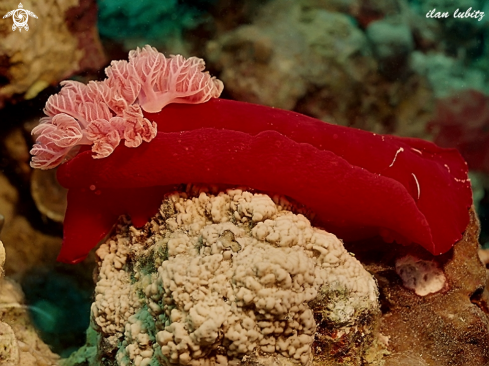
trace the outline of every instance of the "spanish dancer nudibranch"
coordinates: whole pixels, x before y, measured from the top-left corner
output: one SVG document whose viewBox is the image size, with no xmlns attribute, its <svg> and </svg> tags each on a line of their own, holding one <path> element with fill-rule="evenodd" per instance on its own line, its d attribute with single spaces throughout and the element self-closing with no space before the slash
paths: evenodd
<svg viewBox="0 0 489 366">
<path fill-rule="evenodd" d="M 33 168 L 49 169 L 58 166 L 58 181 L 68 189 L 68 207 L 64 223 L 64 241 L 58 260 L 73 263 L 83 260 L 91 249 L 109 233 L 120 215 L 128 214 L 135 226 L 142 226 L 156 213 L 164 195 L 178 184 L 193 183 L 236 185 L 287 196 L 304 205 L 315 214 L 314 223 L 348 241 L 382 235 L 386 241 L 419 244 L 434 255 L 446 253 L 460 239 L 468 224 L 472 198 L 466 163 L 456 150 L 442 148 L 423 140 L 378 134 L 330 124 L 290 111 L 218 98 L 224 88 L 221 82 L 204 71 L 204 61 L 195 57 L 186 59 L 179 55 L 168 57 L 147 46 L 129 53 L 129 61 L 114 61 L 106 70 L 107 80 L 87 84 L 65 81 L 60 93 L 49 98 L 44 111 L 47 115 L 33 131 L 38 141 L 31 151 Z"/>
</svg>

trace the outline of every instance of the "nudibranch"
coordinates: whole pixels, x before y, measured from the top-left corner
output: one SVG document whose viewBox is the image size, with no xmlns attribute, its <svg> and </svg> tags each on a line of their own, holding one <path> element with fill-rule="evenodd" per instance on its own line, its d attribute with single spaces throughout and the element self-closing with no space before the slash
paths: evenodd
<svg viewBox="0 0 489 366">
<path fill-rule="evenodd" d="M 193 57 L 186 59 L 181 56 L 167 57 L 148 46 L 130 52 L 128 61 L 114 61 L 106 70 L 107 80 L 87 84 L 65 81 L 60 93 L 49 98 L 45 110 L 46 116 L 32 132 L 38 139 L 32 150 L 32 167 L 44 169 L 58 166 L 58 181 L 68 190 L 68 207 L 64 223 L 64 241 L 58 260 L 71 263 L 79 262 L 109 233 L 120 215 L 128 214 L 136 227 L 142 226 L 157 212 L 164 194 L 179 184 L 192 183 L 235 185 L 287 196 L 307 207 L 315 214 L 314 223 L 346 240 L 355 240 L 380 235 L 388 241 L 419 244 L 434 255 L 446 253 L 461 237 L 468 224 L 472 198 L 466 163 L 456 150 L 441 148 L 432 143 L 418 139 L 383 135 L 330 124 L 293 112 L 247 103 L 220 99 L 223 83 L 205 72 L 203 60 Z"/>
</svg>

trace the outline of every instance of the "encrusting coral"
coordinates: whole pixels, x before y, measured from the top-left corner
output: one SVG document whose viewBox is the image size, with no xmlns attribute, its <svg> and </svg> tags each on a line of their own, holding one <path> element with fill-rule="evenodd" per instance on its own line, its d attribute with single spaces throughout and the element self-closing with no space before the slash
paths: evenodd
<svg viewBox="0 0 489 366">
<path fill-rule="evenodd" d="M 24 19 L 30 29 L 26 32 L 12 31 L 13 20 L 17 16 L 3 18 L 0 25 L 0 30 L 2 37 L 0 44 L 0 109 L 10 103 L 15 104 L 22 99 L 33 99 L 44 89 L 59 82 L 68 76 L 93 71 L 103 67 L 106 61 L 96 26 L 97 12 L 96 0 L 64 0 L 60 1 L 44 0 L 22 2 L 24 9 L 32 12 L 37 15 L 38 19 L 31 17 Z M 2 16 L 11 11 L 18 8 L 20 1 L 16 0 L 1 0 L 0 5 L 0 12 Z M 2 126 L 13 117 L 9 116 L 1 120 Z"/>
<path fill-rule="evenodd" d="M 118 365 L 257 365 L 266 364 L 295 365 L 320 365 L 328 355 L 335 355 L 334 344 L 337 337 L 342 339 L 341 356 L 356 366 L 374 341 L 374 334 L 380 314 L 376 282 L 334 235 L 312 227 L 304 216 L 289 211 L 293 206 L 283 198 L 251 193 L 240 189 L 228 190 L 217 195 L 206 193 L 206 189 L 193 187 L 188 193 L 178 192 L 166 196 L 158 213 L 143 229 L 138 230 L 127 221 L 121 221 L 116 232 L 96 251 L 100 260 L 95 300 L 92 306 L 92 326 L 98 333 L 98 359 L 113 353 Z M 324 351 L 324 355 L 313 355 L 314 341 Z M 318 326 L 317 320 L 328 326 Z"/>
<path fill-rule="evenodd" d="M 9 278 L 4 278 L 4 267 L 6 256 L 5 249 L 1 240 L 0 243 L 0 365 L 5 366 L 56 366 L 60 356 L 53 353 L 45 343 L 40 338 L 35 328 L 27 311 L 24 296 L 20 287 L 16 282 Z"/>
<path fill-rule="evenodd" d="M 106 71 L 107 79 L 101 82 L 93 81 L 87 85 L 74 81 L 65 81 L 61 83 L 63 87 L 60 93 L 52 96 L 48 99 L 44 111 L 47 116 L 41 119 L 41 124 L 32 130 L 37 140 L 31 152 L 33 156 L 31 164 L 33 168 L 49 169 L 55 167 L 78 152 L 78 148 L 83 145 L 92 145 L 92 150 L 95 154 L 93 158 L 102 158 L 110 155 L 123 138 L 127 147 L 137 147 L 144 141 L 149 143 L 157 134 L 156 123 L 150 121 L 143 116 L 143 110 L 150 113 L 159 112 L 168 103 L 202 103 L 213 97 L 219 96 L 223 88 L 222 82 L 203 72 L 205 65 L 204 61 L 196 57 L 185 58 L 179 55 L 167 58 L 153 48 L 148 46 L 134 50 L 129 53 L 129 61 L 113 61 Z"/>
</svg>

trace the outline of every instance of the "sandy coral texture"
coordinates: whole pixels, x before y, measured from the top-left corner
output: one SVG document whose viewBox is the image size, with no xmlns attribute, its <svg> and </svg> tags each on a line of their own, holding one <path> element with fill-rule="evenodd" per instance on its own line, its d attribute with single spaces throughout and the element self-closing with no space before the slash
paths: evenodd
<svg viewBox="0 0 489 366">
<path fill-rule="evenodd" d="M 96 69 L 102 66 L 105 61 L 96 30 L 95 25 L 95 18 L 86 22 L 84 29 L 73 29 L 70 25 L 72 13 L 81 9 L 78 17 L 95 11 L 95 2 L 88 0 L 53 0 L 31 1 L 22 1 L 23 8 L 36 14 L 37 18 L 29 17 L 28 21 L 29 31 L 12 30 L 13 21 L 11 17 L 0 19 L 0 36 L 2 40 L 0 44 L 0 108 L 8 99 L 17 94 L 23 94 L 26 100 L 34 97 L 50 84 L 54 84 L 82 69 Z M 18 8 L 19 1 L 8 0 L 0 2 L 0 16 Z"/>
<path fill-rule="evenodd" d="M 90 364 L 111 360 L 120 365 L 315 365 L 324 364 L 325 356 L 317 356 L 317 352 L 334 356 L 335 337 L 341 337 L 343 347 L 342 356 L 348 365 L 361 365 L 368 350 L 375 342 L 373 334 L 380 314 L 376 281 L 345 248 L 341 241 L 331 234 L 312 227 L 304 215 L 291 213 L 291 204 L 283 198 L 273 199 L 266 195 L 255 194 L 237 189 L 215 195 L 193 187 L 193 193 L 174 193 L 165 198 L 159 212 L 141 231 L 122 221 L 116 234 L 98 249 L 99 269 L 95 300 L 92 306 L 92 328 L 88 334 L 98 333 L 96 343 L 81 349 L 71 358 L 80 360 L 82 353 L 92 354 Z"/>
<path fill-rule="evenodd" d="M 4 271 L 3 269 L 6 257 L 3 244 L 0 240 L 0 346 L 0 365 L 5 366 L 55 366 L 59 357 L 51 352 L 49 348 L 38 336 L 31 322 L 25 307 L 22 292 L 19 285 L 7 278 L 3 277 Z"/>
</svg>

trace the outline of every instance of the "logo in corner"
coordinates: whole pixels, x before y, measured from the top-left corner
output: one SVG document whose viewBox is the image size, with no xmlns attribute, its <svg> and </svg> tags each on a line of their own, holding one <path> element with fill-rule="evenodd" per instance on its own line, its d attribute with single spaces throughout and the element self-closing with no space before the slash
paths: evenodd
<svg viewBox="0 0 489 366">
<path fill-rule="evenodd" d="M 28 10 L 24 9 L 22 3 L 19 3 L 18 8 L 9 12 L 3 16 L 4 19 L 8 17 L 12 16 L 14 24 L 12 26 L 12 30 L 14 31 L 18 28 L 21 33 L 22 28 L 24 28 L 27 32 L 29 29 L 28 23 L 27 25 L 29 15 L 37 19 L 38 17 L 32 12 Z"/>
</svg>

